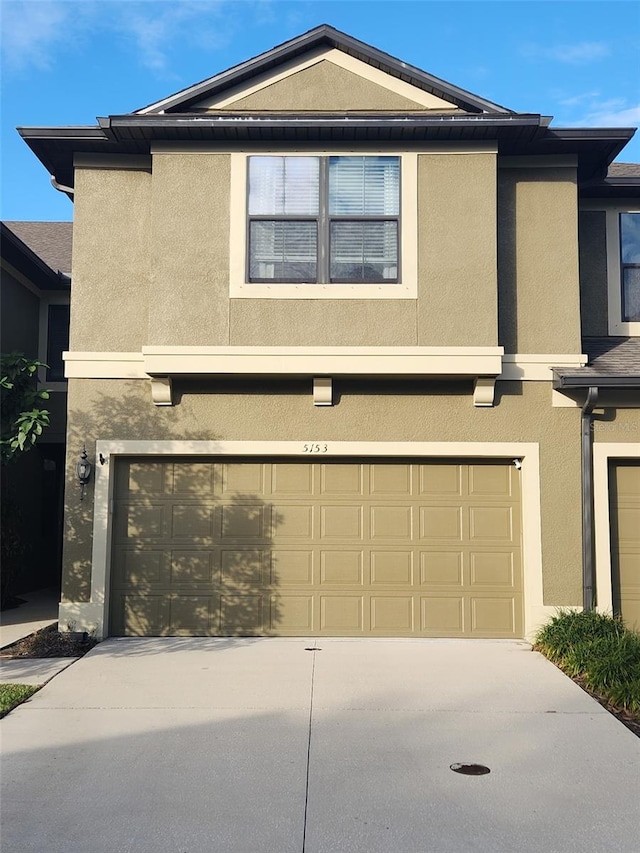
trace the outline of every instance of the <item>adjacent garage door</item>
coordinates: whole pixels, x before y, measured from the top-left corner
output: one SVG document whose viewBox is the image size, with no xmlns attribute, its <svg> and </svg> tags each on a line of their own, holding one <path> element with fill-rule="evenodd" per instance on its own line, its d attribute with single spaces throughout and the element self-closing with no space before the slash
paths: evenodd
<svg viewBox="0 0 640 853">
<path fill-rule="evenodd" d="M 176 459 L 120 459 L 116 472 L 111 593 L 111 634 L 122 635 L 444 636 L 522 637 L 522 588 L 519 473 L 512 464 L 452 461 L 303 462 L 286 460 Z"/>
<path fill-rule="evenodd" d="M 628 626 L 640 631 L 640 462 L 625 461 L 612 466 L 610 477 L 611 491 L 613 601 L 615 613 L 622 616 Z"/>
</svg>

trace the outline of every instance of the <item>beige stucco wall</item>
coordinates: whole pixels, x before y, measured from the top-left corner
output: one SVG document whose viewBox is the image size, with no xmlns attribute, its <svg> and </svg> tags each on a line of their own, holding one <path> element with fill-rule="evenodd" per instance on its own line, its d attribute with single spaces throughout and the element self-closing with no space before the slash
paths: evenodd
<svg viewBox="0 0 640 853">
<path fill-rule="evenodd" d="M 153 261 L 150 278 L 153 297 L 150 302 L 148 341 L 149 345 L 224 345 L 229 343 L 229 221 L 230 157 L 224 154 L 158 154 L 153 156 L 153 179 L 150 233 L 150 248 Z"/>
<path fill-rule="evenodd" d="M 499 266 L 498 277 L 500 321 L 500 343 L 507 352 L 534 353 L 577 353 L 581 351 L 578 275 L 577 204 L 576 170 L 572 167 L 549 168 L 506 168 L 499 171 L 498 209 L 499 213 L 498 248 Z"/>
<path fill-rule="evenodd" d="M 150 260 L 148 239 L 151 175 L 145 171 L 110 169 L 76 168 L 75 187 L 73 264 L 72 268 L 73 298 L 71 313 L 70 349 L 78 351 L 138 351 L 147 341 Z"/>
<path fill-rule="evenodd" d="M 413 111 L 426 109 L 420 103 L 389 90 L 327 60 L 322 60 L 314 65 L 299 71 L 254 93 L 234 101 L 225 107 L 230 111 L 242 110 L 258 112 L 287 111 L 331 112 L 362 111 Z M 447 104 L 448 111 L 456 108 L 451 104 Z"/>
<path fill-rule="evenodd" d="M 579 253 L 582 331 L 584 335 L 593 336 L 608 335 L 607 257 L 606 252 L 606 213 L 602 211 L 581 211 L 579 215 Z"/>
<path fill-rule="evenodd" d="M 488 153 L 472 154 L 421 154 L 418 159 L 419 188 L 418 209 L 419 261 L 418 344 L 429 346 L 473 345 L 488 346 L 497 345 L 496 208 L 496 155 Z"/>
<path fill-rule="evenodd" d="M 335 381 L 335 406 L 321 409 L 312 405 L 311 381 L 282 382 L 231 379 L 197 385 L 177 384 L 177 406 L 158 409 L 151 404 L 149 383 L 141 381 L 70 380 L 69 441 L 64 597 L 68 600 L 89 600 L 93 486 L 81 504 L 74 469 L 78 448 L 85 440 L 90 450 L 96 439 L 256 440 L 396 441 L 481 442 L 540 442 L 544 603 L 550 605 L 577 605 L 581 603 L 580 440 L 580 409 L 551 408 L 551 392 L 548 383 L 501 383 L 498 389 L 498 406 L 481 410 L 473 407 L 470 383 L 391 382 Z"/>
</svg>

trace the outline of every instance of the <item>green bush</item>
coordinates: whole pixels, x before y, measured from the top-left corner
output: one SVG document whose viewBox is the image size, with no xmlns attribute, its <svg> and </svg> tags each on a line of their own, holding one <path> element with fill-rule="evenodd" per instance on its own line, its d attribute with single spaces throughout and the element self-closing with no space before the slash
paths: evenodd
<svg viewBox="0 0 640 853">
<path fill-rule="evenodd" d="M 591 611 L 581 612 L 561 611 L 539 630 L 533 646 L 573 678 L 579 678 L 586 688 L 615 707 L 640 716 L 640 635 L 627 629 L 620 619 Z"/>
<path fill-rule="evenodd" d="M 0 684 L 0 717 L 4 717 L 11 710 L 31 697 L 36 692 L 40 689 L 40 686 L 35 686 L 20 684 Z"/>
</svg>

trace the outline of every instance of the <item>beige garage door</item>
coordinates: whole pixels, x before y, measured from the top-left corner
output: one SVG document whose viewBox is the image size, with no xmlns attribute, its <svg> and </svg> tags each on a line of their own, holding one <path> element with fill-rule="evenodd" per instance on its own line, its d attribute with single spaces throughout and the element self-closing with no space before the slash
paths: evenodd
<svg viewBox="0 0 640 853">
<path fill-rule="evenodd" d="M 614 611 L 622 617 L 628 626 L 640 631 L 640 461 L 638 462 L 623 462 L 612 466 L 610 479 L 611 489 L 612 545 L 612 563 Z"/>
<path fill-rule="evenodd" d="M 510 464 L 411 461 L 325 462 L 168 459 L 121 460 L 116 472 L 111 599 L 111 633 L 118 635 L 460 636 L 483 637 L 522 637 L 522 598 L 519 472 Z"/>
</svg>

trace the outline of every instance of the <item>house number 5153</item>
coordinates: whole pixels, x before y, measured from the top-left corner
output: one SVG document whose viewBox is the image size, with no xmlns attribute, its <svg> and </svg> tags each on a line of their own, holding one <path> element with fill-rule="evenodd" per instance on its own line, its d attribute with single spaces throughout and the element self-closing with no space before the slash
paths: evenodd
<svg viewBox="0 0 640 853">
<path fill-rule="evenodd" d="M 303 453 L 311 454 L 315 454 L 324 453 L 328 452 L 328 445 L 325 443 L 307 443 L 303 445 Z"/>
</svg>

